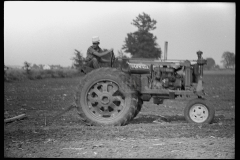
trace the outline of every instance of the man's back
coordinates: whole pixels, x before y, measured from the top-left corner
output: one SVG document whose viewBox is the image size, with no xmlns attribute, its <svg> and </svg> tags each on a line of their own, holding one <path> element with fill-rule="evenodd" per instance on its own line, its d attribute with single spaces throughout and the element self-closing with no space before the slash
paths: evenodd
<svg viewBox="0 0 240 160">
<path fill-rule="evenodd" d="M 92 53 L 96 52 L 101 53 L 102 51 L 102 50 L 98 45 L 95 49 L 93 46 L 90 46 L 87 51 L 87 54 L 86 61 L 88 61 L 95 57 L 96 58 L 100 58 L 98 57 Z"/>
</svg>

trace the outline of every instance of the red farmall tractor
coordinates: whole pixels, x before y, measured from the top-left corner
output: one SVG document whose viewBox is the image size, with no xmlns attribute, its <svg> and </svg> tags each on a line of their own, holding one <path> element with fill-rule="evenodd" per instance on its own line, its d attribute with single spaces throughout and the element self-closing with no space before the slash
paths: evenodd
<svg viewBox="0 0 240 160">
<path fill-rule="evenodd" d="M 114 53 L 112 53 L 109 59 L 102 58 L 101 61 L 109 66 L 96 69 L 90 68 L 87 66 L 83 66 L 81 70 L 86 74 L 81 80 L 76 92 L 75 99 L 79 114 L 82 120 L 88 125 L 95 125 L 99 126 L 112 125 L 116 126 L 125 125 L 135 117 L 140 111 L 144 101 L 148 101 L 152 98 L 154 104 L 162 104 L 164 99 L 178 100 L 179 98 L 185 98 L 189 101 L 184 110 L 184 116 L 187 122 L 200 124 L 213 122 L 215 111 L 213 107 L 207 104 L 204 98 L 203 81 L 203 65 L 208 62 L 202 58 L 202 51 L 197 52 L 198 60 L 167 60 L 167 41 L 165 44 L 164 59 L 124 58 L 115 58 Z"/>
</svg>

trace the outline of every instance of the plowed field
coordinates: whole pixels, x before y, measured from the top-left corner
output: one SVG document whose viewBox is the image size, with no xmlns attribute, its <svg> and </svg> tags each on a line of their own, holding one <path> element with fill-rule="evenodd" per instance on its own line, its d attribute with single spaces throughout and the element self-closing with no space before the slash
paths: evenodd
<svg viewBox="0 0 240 160">
<path fill-rule="evenodd" d="M 160 105 L 156 105 L 151 102 L 144 102 L 142 109 L 136 118 L 127 125 L 116 127 L 106 127 L 86 126 L 81 122 L 75 109 L 69 111 L 52 121 L 53 117 L 71 105 L 76 87 L 81 77 L 77 78 L 48 79 L 19 82 L 4 82 L 4 114 L 5 118 L 13 117 L 22 114 L 26 114 L 27 118 L 4 124 L 4 157 L 57 157 L 61 158 L 65 157 L 70 158 L 218 158 L 235 158 L 235 75 L 231 74 L 224 75 L 218 74 L 204 76 L 204 89 L 207 94 L 206 98 L 209 104 L 214 106 L 216 111 L 214 122 L 210 124 L 199 125 L 187 123 L 184 118 L 183 113 L 187 101 L 181 100 L 176 101 L 166 100 Z M 152 122 L 162 116 L 168 120 L 157 123 Z"/>
</svg>

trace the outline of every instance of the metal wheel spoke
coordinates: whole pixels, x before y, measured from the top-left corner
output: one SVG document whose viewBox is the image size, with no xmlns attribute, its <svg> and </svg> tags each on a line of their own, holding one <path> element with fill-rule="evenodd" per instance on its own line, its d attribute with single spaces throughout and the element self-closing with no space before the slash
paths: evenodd
<svg viewBox="0 0 240 160">
<path fill-rule="evenodd" d="M 112 88 L 108 91 L 113 95 L 118 89 L 118 86 L 116 84 L 112 83 L 111 84 Z"/>
<path fill-rule="evenodd" d="M 111 112 L 109 112 L 108 107 L 109 106 L 102 106 L 98 108 L 98 113 L 102 116 L 109 116 L 113 113 Z M 103 110 L 99 109 L 102 107 L 105 109 Z"/>
<path fill-rule="evenodd" d="M 107 92 L 108 84 L 109 83 L 104 83 L 103 82 L 102 87 L 103 92 Z"/>
<path fill-rule="evenodd" d="M 112 107 L 114 111 L 118 111 L 123 109 L 123 103 L 121 103 L 118 105 L 117 105 L 113 103 L 110 105 Z"/>
<path fill-rule="evenodd" d="M 113 102 L 112 104 L 111 102 L 110 107 L 112 107 L 113 110 L 115 110 L 115 108 L 119 107 L 115 104 Z"/>
<path fill-rule="evenodd" d="M 93 97 L 91 96 L 93 95 L 88 95 L 87 99 L 88 98 L 91 102 L 98 102 L 98 96 L 97 98 Z"/>
<path fill-rule="evenodd" d="M 101 104 L 98 103 L 96 106 L 92 107 L 91 108 L 92 111 L 95 111 L 99 113 L 101 112 L 101 108 L 100 110 L 101 106 L 102 108 Z"/>
<path fill-rule="evenodd" d="M 99 108 L 95 107 L 91 107 L 90 110 L 96 115 L 101 116 Z"/>
<path fill-rule="evenodd" d="M 96 107 L 90 107 L 91 112 L 92 111 L 99 112 L 99 109 Z"/>
<path fill-rule="evenodd" d="M 96 87 L 98 86 L 95 86 L 93 92 L 98 95 L 99 98 L 102 93 L 103 92 L 99 91 L 100 90 Z"/>
<path fill-rule="evenodd" d="M 123 108 L 123 104 L 121 103 L 118 107 L 119 110 L 122 110 Z"/>
<path fill-rule="evenodd" d="M 103 106 L 105 112 L 106 111 L 108 110 L 108 106 Z"/>
<path fill-rule="evenodd" d="M 88 95 L 92 95 L 94 92 L 95 94 L 94 89 L 93 87 L 91 90 L 90 88 L 90 92 L 89 90 Z"/>
<path fill-rule="evenodd" d="M 88 107 L 92 107 L 92 104 L 89 100 L 87 103 Z"/>
<path fill-rule="evenodd" d="M 120 112 L 123 108 L 123 107 L 120 103 L 120 105 L 115 107 L 113 113 L 112 111 L 111 117 L 113 117 L 119 113 L 119 110 Z"/>
<path fill-rule="evenodd" d="M 109 109 L 108 111 L 108 106 L 106 105 L 99 105 L 101 104 L 97 105 L 97 106 L 99 113 L 99 114 L 103 115 L 110 114 Z M 103 106 L 103 110 L 101 109 Z"/>
<path fill-rule="evenodd" d="M 124 101 L 121 96 L 113 96 L 112 100 L 115 101 L 120 101 L 122 104 Z"/>
<path fill-rule="evenodd" d="M 99 109 L 99 111 L 102 106 L 99 102 L 95 107 Z"/>
</svg>

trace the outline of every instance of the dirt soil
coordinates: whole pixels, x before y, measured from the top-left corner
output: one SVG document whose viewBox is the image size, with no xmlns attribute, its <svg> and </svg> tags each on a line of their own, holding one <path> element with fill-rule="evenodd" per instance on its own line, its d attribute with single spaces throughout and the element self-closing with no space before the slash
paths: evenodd
<svg viewBox="0 0 240 160">
<path fill-rule="evenodd" d="M 86 126 L 81 122 L 75 109 L 69 111 L 59 117 L 53 121 L 53 117 L 71 105 L 74 99 L 74 91 L 81 77 L 77 78 L 49 79 L 19 82 L 4 82 L 4 114 L 5 118 L 13 117 L 22 114 L 26 114 L 27 118 L 8 123 L 4 123 L 4 157 L 44 157 L 48 158 L 52 157 L 67 158 L 217 158 L 235 158 L 235 75 L 205 75 L 204 80 L 204 87 L 207 94 L 206 98 L 209 105 L 213 105 L 216 110 L 214 122 L 210 124 L 199 125 L 187 123 L 183 115 L 183 111 L 187 101 L 183 100 L 174 101 L 166 100 L 162 105 L 156 105 L 151 102 L 144 102 L 142 110 L 135 119 L 125 126 L 111 127 L 106 127 Z M 167 120 L 163 120 L 158 123 L 152 122 L 162 116 L 164 116 Z"/>
</svg>

